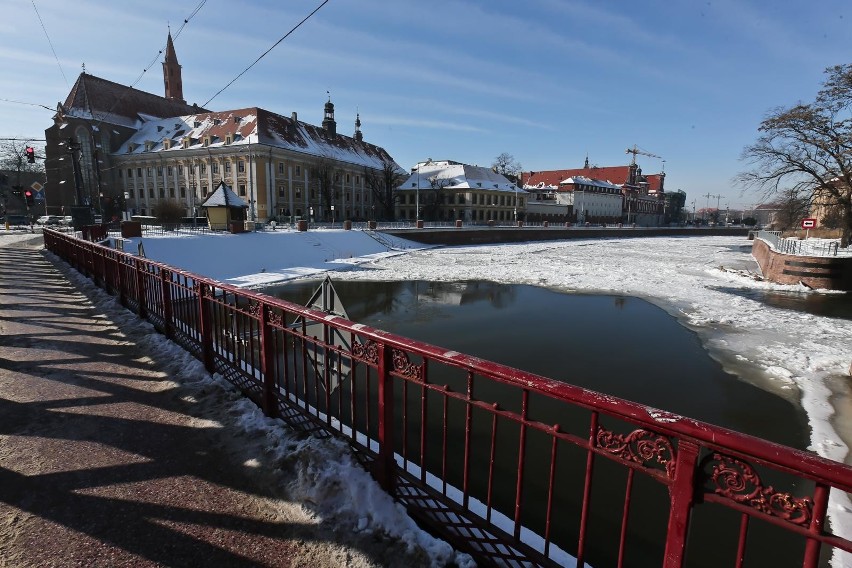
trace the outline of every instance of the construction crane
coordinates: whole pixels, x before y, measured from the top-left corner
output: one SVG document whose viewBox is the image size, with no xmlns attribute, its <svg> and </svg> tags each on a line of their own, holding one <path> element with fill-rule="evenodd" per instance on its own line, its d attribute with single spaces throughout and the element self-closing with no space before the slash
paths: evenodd
<svg viewBox="0 0 852 568">
<path fill-rule="evenodd" d="M 631 165 L 636 165 L 636 155 L 639 154 L 654 158 L 663 159 L 662 157 L 657 155 L 640 149 L 634 144 L 633 148 L 628 148 L 625 153 L 633 154 Z"/>
</svg>

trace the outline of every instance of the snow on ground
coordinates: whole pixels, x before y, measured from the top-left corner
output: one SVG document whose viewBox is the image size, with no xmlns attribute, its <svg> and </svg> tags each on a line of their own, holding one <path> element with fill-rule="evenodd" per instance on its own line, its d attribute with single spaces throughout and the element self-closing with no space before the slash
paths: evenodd
<svg viewBox="0 0 852 568">
<path fill-rule="evenodd" d="M 288 231 L 200 237 L 144 237 L 142 241 L 147 257 L 236 285 L 255 286 L 308 276 L 317 277 L 328 270 L 342 271 L 334 277 L 340 279 L 460 281 L 480 279 L 503 283 L 529 284 L 567 292 L 578 291 L 626 294 L 644 298 L 660 306 L 698 333 L 708 351 L 732 372 L 757 385 L 799 402 L 807 413 L 811 427 L 811 450 L 836 461 L 846 461 L 851 434 L 849 369 L 852 358 L 852 322 L 776 308 L 749 297 L 749 292 L 762 289 L 790 291 L 805 294 L 819 293 L 800 287 L 771 284 L 754 278 L 756 267 L 750 253 L 750 243 L 743 237 L 670 237 L 580 240 L 463 247 L 427 248 L 400 239 L 358 231 L 319 230 L 301 233 Z M 833 530 L 848 537 L 852 534 L 852 505 L 846 495 L 833 492 L 829 510 Z M 834 566 L 852 565 L 835 555 Z M 138 238 L 124 247 L 135 252 Z"/>
</svg>

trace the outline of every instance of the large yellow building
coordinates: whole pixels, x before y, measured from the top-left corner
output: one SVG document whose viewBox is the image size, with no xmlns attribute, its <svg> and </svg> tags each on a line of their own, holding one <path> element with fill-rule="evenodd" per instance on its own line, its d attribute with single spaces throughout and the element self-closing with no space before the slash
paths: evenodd
<svg viewBox="0 0 852 568">
<path fill-rule="evenodd" d="M 188 218 L 201 213 L 199 206 L 222 180 L 249 204 L 248 219 L 262 222 L 273 219 L 281 221 L 294 217 L 317 220 L 366 219 L 382 209 L 370 183 L 388 169 L 403 171 L 385 150 L 362 139 L 360 117 L 355 117 L 353 136 L 339 135 L 330 98 L 325 104 L 321 127 L 299 121 L 295 113 L 287 117 L 256 107 L 214 112 L 184 103 L 181 70 L 169 35 L 163 66 L 165 97 L 148 93 L 82 73 L 64 102 L 58 104 L 53 126 L 46 131 L 47 202 L 51 213 L 67 215 L 72 206 L 88 208 L 109 218 L 123 215 L 156 215 L 158 207 L 181 208 Z"/>
</svg>

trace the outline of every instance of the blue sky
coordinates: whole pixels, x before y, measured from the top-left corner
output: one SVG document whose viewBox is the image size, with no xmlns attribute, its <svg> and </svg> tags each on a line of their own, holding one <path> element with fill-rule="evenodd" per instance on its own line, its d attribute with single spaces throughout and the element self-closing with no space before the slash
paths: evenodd
<svg viewBox="0 0 852 568">
<path fill-rule="evenodd" d="M 339 132 L 352 135 L 356 110 L 360 112 L 365 140 L 384 146 L 405 169 L 428 157 L 490 166 L 499 153 L 510 152 L 526 171 L 581 167 L 587 153 L 592 164 L 607 166 L 629 163 L 626 149 L 635 145 L 665 159 L 667 190 L 684 189 L 689 205 L 750 206 L 763 200 L 758 194 L 741 195 L 730 179 L 745 166 L 738 160 L 743 147 L 755 139 L 760 120 L 771 108 L 813 99 L 828 66 L 852 61 L 848 43 L 852 6 L 847 0 L 794 1 L 780 0 L 647 1 L 487 0 L 332 0 L 228 89 L 206 105 L 213 110 L 258 106 L 286 115 L 296 110 L 301 120 L 320 124 L 327 90 L 332 94 Z M 84 65 L 89 73 L 129 86 L 165 45 L 168 22 L 174 34 L 200 3 L 153 0 L 34 1 L 56 51 L 58 64 L 31 2 L 9 3 L 0 22 L 0 78 L 0 137 L 39 137 L 51 123 L 51 112 L 41 107 L 8 102 L 12 100 L 52 107 L 66 96 Z M 208 0 L 175 40 L 187 101 L 202 105 L 318 5 L 322 0 L 252 1 Z M 163 94 L 160 58 L 135 86 L 142 90 Z M 645 173 L 657 173 L 663 165 L 660 159 L 638 156 Z"/>
</svg>

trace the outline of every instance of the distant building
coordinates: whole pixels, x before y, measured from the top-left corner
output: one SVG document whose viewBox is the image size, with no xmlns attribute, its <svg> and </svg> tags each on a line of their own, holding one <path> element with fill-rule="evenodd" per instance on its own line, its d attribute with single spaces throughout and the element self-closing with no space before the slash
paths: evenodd
<svg viewBox="0 0 852 568">
<path fill-rule="evenodd" d="M 395 216 L 400 219 L 414 219 L 475 222 L 497 221 L 510 222 L 523 219 L 527 194 L 514 183 L 491 169 L 448 160 L 429 160 L 414 165 L 409 176 L 396 190 L 398 197 Z"/>
<path fill-rule="evenodd" d="M 384 149 L 363 141 L 360 117 L 356 115 L 354 136 L 338 134 L 332 100 L 325 102 L 322 127 L 299 121 L 295 113 L 287 117 L 256 107 L 213 112 L 184 102 L 181 70 L 169 35 L 163 68 L 165 97 L 147 93 L 82 73 L 64 103 L 59 103 L 52 127 L 46 130 L 47 195 L 50 212 L 58 214 L 60 207 L 80 204 L 108 214 L 153 215 L 159 203 L 174 202 L 184 209 L 187 217 L 196 216 L 202 203 L 222 181 L 248 203 L 248 219 L 262 221 L 293 216 L 308 217 L 312 210 L 314 219 L 366 218 L 374 201 L 365 179 L 367 172 L 381 171 L 387 164 L 402 170 Z M 75 173 L 68 149 L 70 141 L 79 145 L 79 171 Z"/>
<path fill-rule="evenodd" d="M 679 218 L 680 211 L 671 210 L 664 189 L 665 173 L 645 175 L 637 164 L 604 167 L 590 166 L 587 158 L 583 168 L 529 172 L 524 172 L 521 177 L 522 188 L 537 195 L 535 202 L 553 202 L 567 207 L 565 214 L 571 222 L 617 222 L 634 223 L 645 226 L 655 226 L 663 224 L 669 218 Z M 538 203 L 534 202 L 530 207 L 538 209 Z M 676 206 L 682 200 L 672 200 Z"/>
</svg>

